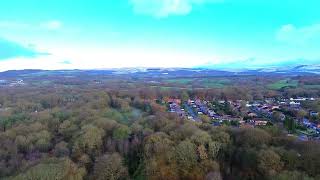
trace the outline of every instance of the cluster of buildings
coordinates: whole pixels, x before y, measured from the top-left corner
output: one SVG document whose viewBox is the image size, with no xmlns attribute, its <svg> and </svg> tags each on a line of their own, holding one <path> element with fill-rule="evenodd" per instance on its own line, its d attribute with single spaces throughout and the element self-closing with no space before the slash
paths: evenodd
<svg viewBox="0 0 320 180">
<path fill-rule="evenodd" d="M 301 103 L 304 101 L 313 101 L 317 100 L 316 98 L 312 98 L 298 97 L 299 98 L 281 99 L 280 101 L 276 101 L 276 100 L 271 98 L 267 99 L 263 102 L 254 103 L 248 104 L 246 105 L 251 108 L 249 109 L 253 112 L 258 116 L 268 118 L 266 119 L 271 119 L 273 118 L 273 114 L 275 111 L 278 112 L 278 117 L 279 115 L 280 120 L 284 121 L 286 117 L 286 116 L 281 110 L 285 108 L 286 109 L 295 111 L 302 110 L 306 110 L 301 107 Z M 303 135 L 305 135 L 310 138 L 311 137 L 319 137 L 320 135 L 320 124 L 315 123 L 310 121 L 311 120 L 306 117 L 302 118 L 303 119 L 297 117 L 293 117 L 294 121 L 301 127 L 305 128 L 307 130 L 303 131 L 298 131 Z M 309 111 L 308 117 L 311 118 L 315 118 L 319 117 L 319 112 L 313 111 Z"/>
<path fill-rule="evenodd" d="M 311 122 L 309 119 L 305 118 L 304 117 L 302 121 L 298 121 L 298 124 L 303 127 L 306 128 L 306 131 L 298 131 L 300 132 L 300 136 L 299 136 L 301 140 L 307 140 L 309 139 L 320 140 L 320 124 L 315 124 L 317 123 Z"/>
<path fill-rule="evenodd" d="M 190 99 L 186 102 L 181 102 L 181 100 L 179 99 L 171 99 L 168 101 L 169 107 L 169 112 L 178 114 L 181 117 L 185 117 L 190 120 L 193 121 L 197 122 L 201 122 L 201 116 L 206 116 L 213 121 L 213 125 L 215 126 L 219 126 L 225 123 L 230 123 L 232 122 L 240 126 L 263 126 L 267 125 L 268 121 L 266 119 L 260 118 L 257 114 L 248 111 L 248 116 L 249 116 L 253 117 L 247 120 L 244 120 L 244 118 L 239 116 L 234 116 L 226 114 L 218 114 L 215 109 L 214 105 L 210 104 L 210 102 L 205 100 L 195 99 Z M 229 102 L 230 104 L 233 108 L 235 110 L 240 107 L 239 102 Z M 222 104 L 226 102 L 220 101 L 218 102 Z"/>
<path fill-rule="evenodd" d="M 284 114 L 280 112 L 280 105 L 276 103 L 251 103 L 247 104 L 247 106 L 250 110 L 249 116 L 258 116 L 266 118 L 271 119 L 275 111 L 280 113 L 280 119 L 283 120 L 285 119 L 285 115 Z"/>
<path fill-rule="evenodd" d="M 200 99 L 192 100 L 189 99 L 187 103 L 184 105 L 190 106 L 188 107 L 193 108 L 195 109 L 197 114 L 199 115 L 203 115 L 204 114 L 208 115 L 212 117 L 214 117 L 216 114 L 213 109 L 208 108 L 207 105 L 208 102 L 206 101 L 201 101 Z"/>
<path fill-rule="evenodd" d="M 3 86 L 11 87 L 25 85 L 25 83 L 22 79 L 18 79 L 16 80 L 10 80 L 12 81 L 6 80 L 0 80 L 0 87 Z"/>
<path fill-rule="evenodd" d="M 286 115 L 282 112 L 283 108 L 294 110 L 302 109 L 301 104 L 302 101 L 315 101 L 317 98 L 311 98 L 300 97 L 296 98 L 284 99 L 277 100 L 273 98 L 267 98 L 263 101 L 259 101 L 249 102 L 241 100 L 235 101 L 228 101 L 228 102 L 233 112 L 241 112 L 240 115 L 236 116 L 224 113 L 217 113 L 217 109 L 213 103 L 206 100 L 194 99 L 190 99 L 184 103 L 179 99 L 169 99 L 167 103 L 169 104 L 169 112 L 176 113 L 181 117 L 185 117 L 192 121 L 201 122 L 201 116 L 206 116 L 210 118 L 214 126 L 220 126 L 220 125 L 232 122 L 238 126 L 248 126 L 252 127 L 259 126 L 265 126 L 269 123 L 272 123 L 274 119 L 274 114 L 277 113 L 278 120 L 283 121 L 286 119 Z M 304 117 L 303 121 L 295 118 L 296 122 L 301 126 L 305 127 L 309 131 L 316 132 L 313 134 L 320 134 L 320 124 L 313 123 L 308 119 Z M 318 117 L 319 113 L 314 111 L 310 111 L 309 114 L 310 117 Z M 216 101 L 222 106 L 227 102 L 224 101 Z"/>
<path fill-rule="evenodd" d="M 169 112 L 173 113 L 177 113 L 180 117 L 181 115 L 181 117 L 186 115 L 185 111 L 181 106 L 181 100 L 179 99 L 170 99 L 168 100 L 169 108 Z"/>
<path fill-rule="evenodd" d="M 299 108 L 301 106 L 301 102 L 306 101 L 314 101 L 317 99 L 315 98 L 314 98 L 310 97 L 312 98 L 300 97 L 296 97 L 298 98 L 282 99 L 279 101 L 278 102 L 280 105 L 287 106 L 294 108 Z"/>
</svg>

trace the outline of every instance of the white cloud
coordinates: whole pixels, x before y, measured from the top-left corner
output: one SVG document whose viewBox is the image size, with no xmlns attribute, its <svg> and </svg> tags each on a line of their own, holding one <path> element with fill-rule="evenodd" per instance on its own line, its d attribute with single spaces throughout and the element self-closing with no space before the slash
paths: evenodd
<svg viewBox="0 0 320 180">
<path fill-rule="evenodd" d="M 32 69 L 45 69 L 49 70 L 62 69 L 72 69 L 72 66 L 67 64 L 62 64 L 58 61 L 62 61 L 58 59 L 54 56 L 38 56 L 40 57 L 30 58 L 24 58 L 24 57 L 12 59 L 7 61 L 0 61 L 0 72 L 2 71 L 13 70 Z"/>
<path fill-rule="evenodd" d="M 0 28 L 4 29 L 17 30 L 24 30 L 22 31 L 29 30 L 57 30 L 61 28 L 62 28 L 63 24 L 61 21 L 55 20 L 49 20 L 51 21 L 47 21 L 38 23 L 29 23 L 17 21 L 0 21 Z"/>
<path fill-rule="evenodd" d="M 31 58 L 17 58 L 6 61 L 0 61 L 0 71 L 16 69 L 50 69 L 48 70 L 57 69 L 86 69 L 109 68 L 134 67 L 191 67 L 202 64 L 212 57 L 210 56 L 198 55 L 190 53 L 184 53 L 173 51 L 168 51 L 164 52 L 160 50 L 154 50 L 142 48 L 119 48 L 87 47 L 80 47 L 58 46 L 60 47 L 49 48 L 50 55 Z"/>
<path fill-rule="evenodd" d="M 282 26 L 277 32 L 276 36 L 277 40 L 278 40 L 282 42 L 297 44 L 306 44 L 313 43 L 320 40 L 320 24 L 313 24 L 308 26 L 300 27 L 295 27 L 297 26 L 290 24 L 289 24 Z"/>
<path fill-rule="evenodd" d="M 170 15 L 185 15 L 191 12 L 194 5 L 198 5 L 206 3 L 212 3 L 221 2 L 224 0 L 130 0 L 130 2 L 133 6 L 135 12 L 141 14 L 151 15 L 155 17 L 160 18 L 166 17 Z"/>
<path fill-rule="evenodd" d="M 57 20 L 53 20 L 51 21 L 46 22 L 41 25 L 42 27 L 50 30 L 57 30 L 61 28 L 63 24 L 61 24 L 63 23 Z"/>
</svg>

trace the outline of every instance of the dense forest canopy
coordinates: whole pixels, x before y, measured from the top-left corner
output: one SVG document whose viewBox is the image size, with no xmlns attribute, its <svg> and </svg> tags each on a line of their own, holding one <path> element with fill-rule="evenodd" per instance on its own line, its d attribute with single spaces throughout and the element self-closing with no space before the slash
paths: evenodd
<svg viewBox="0 0 320 180">
<path fill-rule="evenodd" d="M 309 86 L 315 77 L 304 78 L 300 77 L 292 78 L 300 84 L 295 87 L 265 88 L 264 85 L 278 82 L 280 80 L 263 77 L 251 77 L 246 80 L 240 77 L 230 77 L 228 82 L 213 78 L 208 80 L 217 87 L 204 87 L 209 84 L 197 77 L 190 80 L 173 79 L 152 82 L 146 77 L 133 78 L 120 75 L 116 78 L 95 76 L 91 77 L 76 78 L 45 76 L 24 78 L 24 84 L 12 86 L 0 86 L 0 179 L 24 180 L 29 179 L 72 179 L 76 180 L 85 179 L 109 180 L 124 179 L 191 179 L 205 179 L 209 180 L 230 179 L 273 179 L 277 180 L 296 179 L 302 180 L 320 179 L 320 145 L 318 141 L 301 141 L 290 135 L 278 124 L 260 127 L 213 126 L 211 120 L 204 116 L 200 116 L 201 121 L 191 121 L 174 113 L 168 112 L 168 100 L 177 98 L 183 102 L 192 99 L 205 99 L 212 102 L 221 114 L 230 114 L 242 116 L 241 111 L 235 113 L 229 104 L 219 104 L 217 100 L 237 100 L 254 101 L 269 98 L 286 98 L 303 96 L 317 98 L 320 94 L 319 89 L 304 88 L 304 84 Z M 320 111 L 319 100 L 301 105 L 315 111 Z M 175 84 L 176 88 L 162 88 L 167 85 Z M 185 89 L 190 86 L 204 86 Z M 308 115 L 299 112 L 304 118 Z M 219 83 L 228 85 L 220 87 Z"/>
</svg>

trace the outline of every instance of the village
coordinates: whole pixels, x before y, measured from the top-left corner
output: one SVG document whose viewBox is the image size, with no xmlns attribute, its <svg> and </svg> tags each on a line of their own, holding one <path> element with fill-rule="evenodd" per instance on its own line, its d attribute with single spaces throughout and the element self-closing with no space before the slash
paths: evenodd
<svg viewBox="0 0 320 180">
<path fill-rule="evenodd" d="M 258 127 L 271 126 L 276 124 L 283 128 L 287 132 L 288 136 L 296 136 L 301 140 L 305 141 L 310 140 L 320 140 L 320 126 L 319 121 L 315 121 L 315 119 L 319 120 L 319 112 L 313 111 L 308 109 L 304 109 L 301 105 L 302 102 L 307 101 L 316 101 L 316 98 L 311 98 L 300 97 L 287 99 L 282 98 L 278 100 L 271 98 L 267 98 L 262 101 L 254 101 L 250 102 L 242 100 L 233 101 L 219 100 L 215 100 L 209 101 L 196 98 L 185 101 L 173 98 L 167 100 L 168 111 L 188 120 L 200 123 L 204 121 L 210 122 L 214 126 L 218 126 L 247 127 L 251 127 L 253 128 Z M 309 112 L 303 116 L 295 115 L 290 112 L 300 112 L 298 111 Z M 286 129 L 285 126 L 289 123 L 294 125 L 289 125 Z"/>
<path fill-rule="evenodd" d="M 1 86 L 4 87 L 13 87 L 25 85 L 25 83 L 22 79 L 10 80 L 4 80 L 0 79 L 0 88 Z"/>
</svg>

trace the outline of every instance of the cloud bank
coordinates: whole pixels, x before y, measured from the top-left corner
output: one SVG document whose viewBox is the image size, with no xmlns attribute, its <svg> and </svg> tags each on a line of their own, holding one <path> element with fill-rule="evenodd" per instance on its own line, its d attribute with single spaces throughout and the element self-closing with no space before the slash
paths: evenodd
<svg viewBox="0 0 320 180">
<path fill-rule="evenodd" d="M 171 15 L 185 15 L 190 13 L 195 5 L 199 5 L 207 3 L 215 3 L 224 1 L 222 0 L 130 0 L 130 2 L 133 6 L 135 12 L 139 14 L 150 15 L 158 18 L 162 18 L 167 17 Z"/>
<path fill-rule="evenodd" d="M 283 25 L 278 31 L 276 35 L 278 41 L 289 43 L 296 44 L 308 44 L 320 41 L 320 24 L 313 24 L 308 26 L 298 27 L 292 24 L 286 24 L 288 25 Z"/>
</svg>

